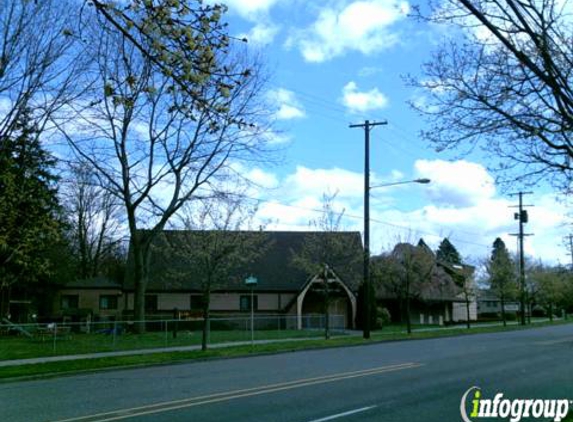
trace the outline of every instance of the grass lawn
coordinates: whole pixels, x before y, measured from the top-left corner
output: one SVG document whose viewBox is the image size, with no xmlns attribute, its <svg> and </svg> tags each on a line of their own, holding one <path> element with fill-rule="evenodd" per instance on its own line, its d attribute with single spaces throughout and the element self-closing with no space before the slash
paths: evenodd
<svg viewBox="0 0 573 422">
<path fill-rule="evenodd" d="M 108 334 L 73 334 L 67 339 L 56 339 L 55 348 L 53 338 L 48 338 L 43 341 L 20 336 L 8 336 L 0 337 L 0 360 L 6 360 L 65 355 L 155 348 L 200 345 L 202 333 L 198 331 L 193 332 L 185 331 L 179 331 L 174 339 L 171 332 L 150 332 L 140 335 L 127 333 L 115 336 Z M 264 331 L 255 331 L 255 340 L 270 340 L 309 337 L 323 337 L 323 330 L 272 330 Z M 250 331 L 240 331 L 211 331 L 210 344 L 243 341 L 248 341 L 252 338 Z"/>
<path fill-rule="evenodd" d="M 278 338 L 292 338 L 296 335 L 306 337 L 313 334 L 318 338 L 304 341 L 287 341 L 249 346 L 237 346 L 213 349 L 207 351 L 161 352 L 151 354 L 91 359 L 81 359 L 73 361 L 23 365 L 11 367 L 0 367 L 0 379 L 31 376 L 65 374 L 117 367 L 130 367 L 163 364 L 170 364 L 195 360 L 235 357 L 257 354 L 279 353 L 319 348 L 363 345 L 386 341 L 436 338 L 446 336 L 509 331 L 540 327 L 546 325 L 556 325 L 572 322 L 543 323 L 523 327 L 514 325 L 506 327 L 493 326 L 474 328 L 470 330 L 460 327 L 414 332 L 410 335 L 404 334 L 402 326 L 387 327 L 383 330 L 372 332 L 371 340 L 365 340 L 360 336 L 342 336 L 327 340 L 321 339 L 322 331 L 302 331 L 298 332 L 288 331 L 273 331 Z M 4 352 L 16 356 L 19 351 L 9 351 L 10 346 L 19 349 L 17 341 L 22 342 L 23 348 L 30 348 L 31 340 L 12 339 L 5 342 L 0 338 L 0 357 Z M 149 333 L 135 343 L 149 347 L 156 347 L 161 341 L 156 338 L 157 333 Z M 77 346 L 78 342 L 69 340 L 70 353 L 79 353 Z M 230 340 L 236 332 L 221 332 L 221 337 L 226 341 Z M 244 332 L 239 339 L 244 340 Z M 100 342 L 103 339 L 110 340 L 100 336 Z M 183 338 L 176 340 L 183 342 Z M 573 422 L 573 418 L 567 421 Z"/>
<path fill-rule="evenodd" d="M 108 334 L 85 334 L 81 333 L 73 334 L 67 339 L 56 339 L 55 346 L 53 339 L 48 337 L 43 341 L 20 336 L 8 336 L 0 337 L 0 361 L 7 360 L 104 352 L 171 347 L 201 345 L 202 331 L 187 331 L 183 330 L 178 332 L 177 338 L 173 338 L 172 332 L 148 332 L 142 335 L 126 333 L 115 336 Z M 316 330 L 261 330 L 255 331 L 255 340 L 275 340 L 299 338 L 321 338 L 325 334 L 321 328 Z M 216 330 L 211 332 L 210 344 L 224 343 L 242 341 L 250 341 L 251 337 L 250 331 L 243 330 L 225 331 Z M 373 331 L 373 337 L 380 336 L 386 338 L 404 334 L 406 325 L 391 325 L 378 332 Z M 441 327 L 424 325 L 423 329 L 436 329 Z M 332 330 L 332 335 L 338 336 L 344 332 Z M 413 325 L 414 330 L 423 327 Z"/>
</svg>

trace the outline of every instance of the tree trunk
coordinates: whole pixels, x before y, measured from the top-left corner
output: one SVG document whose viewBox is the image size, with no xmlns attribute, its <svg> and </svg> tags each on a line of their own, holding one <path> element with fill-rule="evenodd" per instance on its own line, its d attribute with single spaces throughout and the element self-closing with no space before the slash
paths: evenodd
<svg viewBox="0 0 573 422">
<path fill-rule="evenodd" d="M 553 305 L 551 302 L 549 305 L 549 316 L 550 322 L 553 322 Z"/>
<path fill-rule="evenodd" d="M 210 315 L 209 308 L 208 306 L 203 309 L 203 318 L 202 337 L 201 351 L 206 351 L 208 348 L 209 339 L 210 335 Z"/>
<path fill-rule="evenodd" d="M 507 325 L 505 310 L 505 298 L 503 294 L 500 296 L 501 308 L 501 313 L 503 325 L 505 328 Z"/>
<path fill-rule="evenodd" d="M 409 295 L 406 298 L 406 317 L 407 333 L 410 334 L 412 333 L 411 321 L 410 314 L 410 303 L 411 301 Z"/>
<path fill-rule="evenodd" d="M 411 287 L 409 275 L 407 272 L 406 277 L 406 283 L 405 297 L 406 316 L 407 334 L 411 334 L 412 330 L 411 323 L 411 302 L 410 287 Z"/>
<path fill-rule="evenodd" d="M 139 239 L 135 239 L 136 236 L 132 236 L 132 240 L 133 262 L 134 266 L 133 270 L 134 286 L 135 290 L 134 295 L 134 310 L 135 332 L 140 334 L 145 332 L 145 296 L 147 284 L 148 266 L 148 255 L 144 251 L 148 248 L 143 248 Z"/>
<path fill-rule="evenodd" d="M 208 348 L 209 339 L 210 335 L 210 291 L 204 291 L 203 296 L 203 318 L 202 337 L 201 350 L 205 352 Z"/>
<path fill-rule="evenodd" d="M 471 328 L 470 317 L 470 304 L 469 295 L 466 294 L 466 304 L 467 322 L 467 328 L 469 329 Z"/>
<path fill-rule="evenodd" d="M 3 318 L 7 318 L 10 312 L 9 304 L 10 300 L 10 286 L 8 285 L 9 286 L 0 285 L 0 320 Z"/>
<path fill-rule="evenodd" d="M 325 304 L 324 302 L 325 309 L 324 313 L 325 319 L 325 324 L 324 329 L 325 327 L 324 335 L 326 340 L 330 339 L 329 315 L 330 317 L 329 311 L 330 299 L 329 294 L 328 275 L 328 271 L 326 265 L 324 271 L 325 293 Z"/>
</svg>

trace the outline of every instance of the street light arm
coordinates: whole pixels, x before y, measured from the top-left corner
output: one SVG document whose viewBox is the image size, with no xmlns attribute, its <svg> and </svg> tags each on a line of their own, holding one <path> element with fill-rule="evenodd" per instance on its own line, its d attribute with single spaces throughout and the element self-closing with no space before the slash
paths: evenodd
<svg viewBox="0 0 573 422">
<path fill-rule="evenodd" d="M 428 184 L 432 181 L 431 180 L 427 178 L 419 178 L 419 179 L 397 182 L 389 183 L 378 185 L 370 186 L 370 189 L 385 187 L 388 187 L 398 185 L 414 183 L 424 184 Z"/>
</svg>

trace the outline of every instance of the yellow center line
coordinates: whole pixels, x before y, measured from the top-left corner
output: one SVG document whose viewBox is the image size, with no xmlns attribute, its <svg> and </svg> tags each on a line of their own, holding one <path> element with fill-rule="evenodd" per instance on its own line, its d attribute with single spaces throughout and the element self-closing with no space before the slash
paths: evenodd
<svg viewBox="0 0 573 422">
<path fill-rule="evenodd" d="M 558 344 L 572 342 L 573 344 L 573 340 L 572 336 L 567 338 L 558 339 L 554 340 L 540 341 L 535 342 L 536 345 L 554 345 Z"/>
<path fill-rule="evenodd" d="M 416 363 L 406 363 L 380 367 L 364 370 L 341 373 L 318 377 L 302 379 L 250 388 L 206 395 L 136 407 L 66 419 L 55 421 L 56 422 L 103 422 L 112 421 L 169 411 L 224 401 L 288 390 L 298 388 L 319 384 L 327 383 L 354 378 L 374 375 L 389 372 L 416 368 L 423 365 Z"/>
</svg>

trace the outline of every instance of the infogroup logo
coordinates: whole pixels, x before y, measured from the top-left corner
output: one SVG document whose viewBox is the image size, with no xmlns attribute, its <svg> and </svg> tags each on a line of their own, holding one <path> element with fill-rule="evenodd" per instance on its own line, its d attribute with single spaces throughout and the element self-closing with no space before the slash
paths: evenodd
<svg viewBox="0 0 573 422">
<path fill-rule="evenodd" d="M 508 399 L 504 398 L 504 394 L 499 392 L 494 395 L 493 399 L 487 399 L 482 396 L 482 392 L 479 387 L 475 386 L 467 390 L 462 397 L 460 405 L 460 412 L 464 422 L 474 422 L 481 418 L 499 418 L 507 420 L 509 418 L 510 422 L 519 422 L 523 418 L 533 418 L 560 422 L 566 417 L 573 402 L 567 399 Z M 471 410 L 468 416 L 468 408 Z"/>
</svg>

